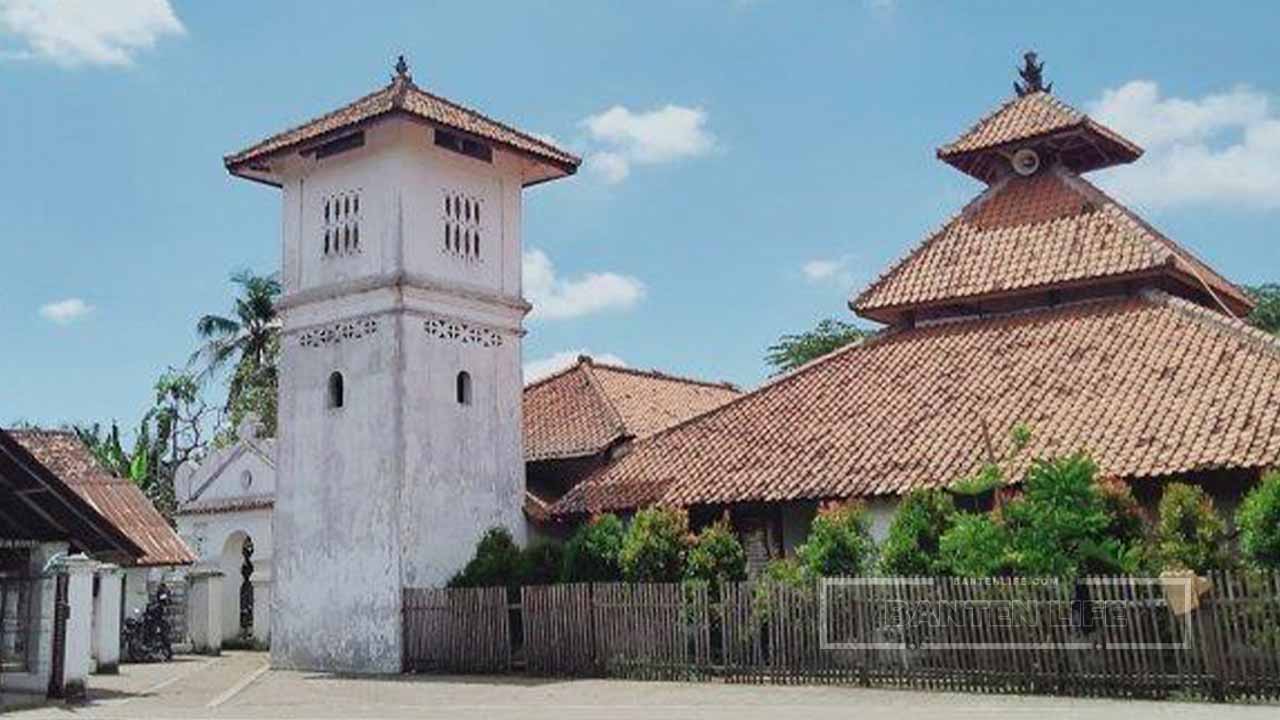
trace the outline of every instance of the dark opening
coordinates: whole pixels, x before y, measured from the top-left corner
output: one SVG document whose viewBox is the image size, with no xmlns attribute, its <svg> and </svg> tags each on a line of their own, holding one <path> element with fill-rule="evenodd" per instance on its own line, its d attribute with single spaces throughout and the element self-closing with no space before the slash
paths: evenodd
<svg viewBox="0 0 1280 720">
<path fill-rule="evenodd" d="M 342 408 L 344 404 L 344 382 L 342 374 L 338 372 L 334 372 L 329 376 L 328 387 L 328 404 L 330 408 Z"/>
<path fill-rule="evenodd" d="M 466 405 L 470 405 L 472 398 L 472 391 L 471 378 L 468 372 L 464 371 L 458 373 L 456 381 L 456 397 L 459 404 Z"/>
<path fill-rule="evenodd" d="M 434 143 L 438 146 L 488 163 L 492 163 L 492 149 L 487 145 L 476 140 L 448 131 L 437 129 L 434 133 Z"/>
<path fill-rule="evenodd" d="M 353 134 L 341 137 L 316 147 L 314 151 L 317 160 L 321 159 L 364 146 L 365 142 L 365 137 L 363 132 L 358 132 Z"/>
</svg>

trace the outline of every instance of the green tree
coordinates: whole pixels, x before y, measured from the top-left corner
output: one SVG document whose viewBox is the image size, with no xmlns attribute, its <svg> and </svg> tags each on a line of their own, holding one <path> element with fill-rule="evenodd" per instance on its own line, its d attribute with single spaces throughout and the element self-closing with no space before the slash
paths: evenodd
<svg viewBox="0 0 1280 720">
<path fill-rule="evenodd" d="M 1236 515 L 1236 524 L 1239 529 L 1240 548 L 1243 556 L 1252 565 L 1261 569 L 1280 570 L 1280 471 L 1272 471 L 1263 477 L 1260 483 L 1247 494 Z"/>
<path fill-rule="evenodd" d="M 1160 501 L 1156 535 L 1158 554 L 1166 569 L 1191 570 L 1198 573 L 1227 568 L 1230 564 L 1230 558 L 1227 551 L 1225 525 L 1217 513 L 1211 498 L 1200 487 L 1176 482 L 1166 485 Z"/>
<path fill-rule="evenodd" d="M 689 541 L 688 521 L 685 512 L 671 508 L 653 507 L 639 511 L 630 524 L 624 537 L 619 557 L 619 561 L 623 576 L 628 582 L 677 582 L 682 578 Z"/>
<path fill-rule="evenodd" d="M 550 540 L 538 540 L 531 543 L 520 553 L 519 566 L 519 582 L 524 585 L 547 585 L 556 583 L 560 578 L 564 557 L 564 547 L 558 542 Z"/>
<path fill-rule="evenodd" d="M 1024 479 L 1022 496 L 1003 507 L 1002 516 L 1009 531 L 1011 560 L 1018 573 L 1031 576 L 1075 577 L 1081 575 L 1121 571 L 1127 549 L 1120 539 L 1107 535 L 1112 522 L 1102 495 L 1095 482 L 1097 467 L 1087 455 L 1079 453 L 1059 458 L 1035 460 Z"/>
<path fill-rule="evenodd" d="M 474 555 L 464 568 L 449 581 L 449 587 L 502 587 L 515 588 L 519 586 L 522 566 L 521 550 L 515 543 L 511 533 L 504 527 L 493 527 L 486 531 L 477 544 Z"/>
<path fill-rule="evenodd" d="M 939 539 L 939 564 L 947 574 L 961 577 L 982 578 L 1006 574 L 1010 570 L 1008 533 L 1004 525 L 992 514 L 957 513 L 951 526 Z"/>
<path fill-rule="evenodd" d="M 1268 283 L 1247 288 L 1248 292 L 1256 302 L 1255 310 L 1248 316 L 1248 321 L 1256 327 L 1272 334 L 1280 334 L 1280 283 Z"/>
<path fill-rule="evenodd" d="M 797 557 L 813 576 L 824 577 L 857 576 L 865 574 L 873 565 L 875 557 L 875 545 L 870 533 L 870 529 L 865 507 L 859 502 L 850 502 L 821 509 L 814 519 L 807 539 L 797 550 Z"/>
<path fill-rule="evenodd" d="M 871 332 L 846 322 L 830 318 L 822 320 L 814 329 L 800 333 L 784 335 L 766 350 L 765 361 L 772 369 L 775 375 L 795 369 L 815 359 L 842 347 L 865 339 Z"/>
<path fill-rule="evenodd" d="M 746 553 L 727 520 L 721 520 L 706 527 L 698 533 L 692 545 L 688 550 L 685 571 L 685 578 L 705 581 L 715 584 L 721 581 L 740 581 L 746 579 Z"/>
<path fill-rule="evenodd" d="M 230 281 L 240 289 L 230 315 L 206 314 L 197 321 L 196 330 L 204 344 L 192 355 L 192 361 L 203 364 L 198 379 L 206 380 L 231 365 L 235 369 L 228 382 L 227 409 L 234 410 L 241 401 L 241 396 L 256 387 L 276 387 L 279 324 L 274 305 L 281 292 L 281 286 L 275 274 L 262 276 L 246 270 L 233 273 Z M 261 417 L 265 425 L 274 428 L 275 417 Z"/>
<path fill-rule="evenodd" d="M 619 559 L 626 530 L 621 520 L 615 515 L 606 513 L 592 518 L 573 533 L 565 547 L 562 576 L 564 582 L 613 582 L 622 578 Z"/>
<path fill-rule="evenodd" d="M 940 539 L 952 526 L 956 511 L 954 502 L 950 495 L 940 489 L 919 489 L 911 492 L 899 504 L 880 552 L 880 569 L 883 574 L 908 576 L 944 574 L 946 569 L 939 555 Z"/>
</svg>

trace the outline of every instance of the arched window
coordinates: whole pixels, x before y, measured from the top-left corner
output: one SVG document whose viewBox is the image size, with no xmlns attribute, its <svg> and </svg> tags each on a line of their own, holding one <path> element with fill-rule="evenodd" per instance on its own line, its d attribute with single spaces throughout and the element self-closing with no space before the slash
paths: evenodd
<svg viewBox="0 0 1280 720">
<path fill-rule="evenodd" d="M 335 371 L 329 376 L 328 385 L 328 406 L 331 408 L 342 408 L 344 404 L 344 380 L 341 373 Z"/>
<path fill-rule="evenodd" d="M 472 388 L 471 377 L 468 372 L 464 371 L 458 373 L 456 380 L 456 398 L 458 403 L 462 405 L 470 405 L 472 400 Z"/>
</svg>

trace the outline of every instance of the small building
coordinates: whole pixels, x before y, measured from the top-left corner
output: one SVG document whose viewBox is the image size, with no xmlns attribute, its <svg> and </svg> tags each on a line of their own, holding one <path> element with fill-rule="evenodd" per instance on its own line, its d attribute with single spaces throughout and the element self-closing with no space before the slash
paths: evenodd
<svg viewBox="0 0 1280 720">
<path fill-rule="evenodd" d="M 24 429 L 9 431 L 10 435 L 73 490 L 118 528 L 143 551 L 140 556 L 121 563 L 123 575 L 123 611 L 128 614 L 145 608 L 154 589 L 160 582 L 193 563 L 195 555 L 170 524 L 136 484 L 127 479 L 116 477 L 102 467 L 91 451 L 74 432 L 59 430 Z"/>
<path fill-rule="evenodd" d="M 1037 70 L 1022 91 L 937 152 L 939 159 L 987 185 L 982 193 L 848 303 L 855 313 L 886 327 L 861 343 L 840 349 L 701 416 L 636 442 L 625 456 L 597 469 L 549 509 L 552 518 L 662 504 L 689 508 L 694 517 L 713 517 L 729 509 L 736 524 L 765 542 L 768 556 L 784 555 L 803 539 L 820 502 L 860 499 L 870 506 L 876 534 L 883 536 L 898 498 L 914 488 L 947 486 L 1010 450 L 1009 429 L 1024 422 L 1034 433 L 1025 458 L 1088 450 L 1104 474 L 1129 481 L 1138 497 L 1153 501 L 1165 480 L 1176 478 L 1202 484 L 1228 508 L 1266 469 L 1280 464 L 1280 340 L 1251 328 L 1243 319 L 1253 306 L 1249 297 L 1207 264 L 1082 177 L 1088 172 L 1138 160 L 1142 149 L 1057 98 L 1039 84 Z"/>
<path fill-rule="evenodd" d="M 118 661 L 122 586 L 118 564 L 133 564 L 146 552 L 11 434 L 0 429 L 0 712 L 17 697 L 74 696 L 82 693 L 95 659 L 100 672 L 113 672 Z"/>
<path fill-rule="evenodd" d="M 574 365 L 524 387 L 524 448 L 526 464 L 526 514 L 536 534 L 562 538 L 573 525 L 569 522 L 556 522 L 548 510 L 587 475 L 626 453 L 631 444 L 726 403 L 741 394 L 739 390 L 727 382 L 710 382 L 677 376 L 654 370 L 639 370 L 599 362 L 582 355 Z"/>
<path fill-rule="evenodd" d="M 177 531 L 194 551 L 201 566 L 215 568 L 222 573 L 218 611 L 223 646 L 238 641 L 250 641 L 262 647 L 270 643 L 270 594 L 272 547 L 271 518 L 276 486 L 275 439 L 260 436 L 261 429 L 256 418 L 250 416 L 238 427 L 236 443 L 210 453 L 198 466 L 186 465 L 180 468 L 175 481 Z"/>
</svg>

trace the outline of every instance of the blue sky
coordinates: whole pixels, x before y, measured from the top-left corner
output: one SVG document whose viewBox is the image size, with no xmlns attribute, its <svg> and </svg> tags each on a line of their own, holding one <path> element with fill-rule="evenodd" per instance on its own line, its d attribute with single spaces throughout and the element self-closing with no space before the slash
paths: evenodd
<svg viewBox="0 0 1280 720">
<path fill-rule="evenodd" d="M 278 194 L 269 188 L 232 179 L 223 171 L 221 156 L 385 84 L 396 53 L 406 53 L 419 84 L 532 132 L 549 135 L 589 158 L 580 175 L 526 193 L 527 288 L 543 309 L 528 324 L 526 363 L 546 367 L 551 357 L 585 350 L 626 362 L 754 386 L 766 376 L 762 352 L 781 333 L 804 329 L 825 316 L 848 317 L 845 298 L 959 208 L 981 186 L 935 160 L 932 152 L 1009 94 L 1022 50 L 1037 48 L 1058 96 L 1101 117 L 1149 148 L 1136 167 L 1095 177 L 1160 228 L 1241 284 L 1280 279 L 1275 223 L 1280 213 L 1280 53 L 1273 44 L 1280 8 L 1272 3 L 1098 3 L 734 0 L 540 3 L 199 2 L 182 0 L 0 0 L 0 213 L 0 303 L 0 422 L 135 421 L 148 404 L 151 383 L 169 365 L 182 365 L 196 344 L 195 319 L 230 305 L 229 274 L 239 267 L 271 272 L 278 265 Z"/>
</svg>

